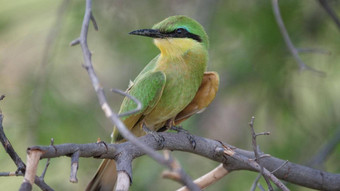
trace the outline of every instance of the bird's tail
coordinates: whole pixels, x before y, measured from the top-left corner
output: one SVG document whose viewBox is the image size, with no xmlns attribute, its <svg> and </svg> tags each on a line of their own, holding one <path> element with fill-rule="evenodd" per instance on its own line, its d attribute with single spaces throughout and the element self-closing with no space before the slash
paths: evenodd
<svg viewBox="0 0 340 191">
<path fill-rule="evenodd" d="M 86 191 L 112 191 L 114 188 L 116 181 L 117 177 L 116 164 L 114 160 L 110 159 L 104 159 L 100 166 L 95 175 L 87 186 Z"/>
</svg>

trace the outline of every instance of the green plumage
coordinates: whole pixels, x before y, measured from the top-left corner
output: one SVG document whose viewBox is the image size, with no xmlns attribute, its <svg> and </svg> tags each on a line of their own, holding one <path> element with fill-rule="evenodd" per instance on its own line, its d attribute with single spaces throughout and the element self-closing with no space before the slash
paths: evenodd
<svg viewBox="0 0 340 191">
<path fill-rule="evenodd" d="M 138 99 L 143 105 L 142 109 L 136 114 L 122 118 L 122 120 L 129 129 L 137 136 L 141 136 L 145 134 L 140 124 L 143 123 L 152 130 L 155 131 L 164 126 L 167 120 L 171 120 L 191 102 L 195 95 L 201 83 L 205 69 L 206 70 L 208 38 L 201 25 L 195 21 L 185 16 L 173 16 L 153 26 L 153 29 L 161 32 L 167 34 L 179 28 L 183 28 L 189 32 L 200 36 L 201 42 L 197 42 L 196 40 L 189 38 L 160 39 L 155 43 L 161 51 L 161 54 L 155 57 L 142 71 L 136 78 L 128 89 L 128 93 Z M 125 98 L 121 106 L 119 113 L 121 113 L 135 109 L 136 105 L 132 100 Z M 123 139 L 119 134 L 118 130 L 114 127 L 113 138 L 113 142 L 120 141 Z"/>
<path fill-rule="evenodd" d="M 127 90 L 128 93 L 138 99 L 142 104 L 142 108 L 138 113 L 128 116 L 122 118 L 123 124 L 136 136 L 141 136 L 146 134 L 142 128 L 142 124 L 144 124 L 153 131 L 157 131 L 167 123 L 177 124 L 188 118 L 208 106 L 215 96 L 218 88 L 219 79 L 217 73 L 213 72 L 205 72 L 208 55 L 207 49 L 209 45 L 208 38 L 202 26 L 196 21 L 185 16 L 172 16 L 153 26 L 152 29 L 142 29 L 131 32 L 130 34 L 146 36 L 154 38 L 155 45 L 159 48 L 161 53 L 151 60 L 131 84 Z M 117 177 L 116 168 L 114 160 L 105 159 L 99 168 L 96 174 L 86 189 L 88 191 L 112 191 Z M 125 98 L 122 103 L 119 113 L 123 113 L 134 109 L 138 106 L 132 100 Z M 112 142 L 121 142 L 125 141 L 114 126 Z"/>
</svg>

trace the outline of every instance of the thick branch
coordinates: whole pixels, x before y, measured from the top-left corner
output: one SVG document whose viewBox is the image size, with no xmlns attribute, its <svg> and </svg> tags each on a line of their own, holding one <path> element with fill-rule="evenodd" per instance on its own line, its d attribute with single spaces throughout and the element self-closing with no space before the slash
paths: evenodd
<svg viewBox="0 0 340 191">
<path fill-rule="evenodd" d="M 164 145 L 162 149 L 151 135 L 147 135 L 138 139 L 143 142 L 148 146 L 156 150 L 164 149 L 182 151 L 194 153 L 208 158 L 215 161 L 223 163 L 227 166 L 227 170 L 230 172 L 238 170 L 247 170 L 259 172 L 258 170 L 249 165 L 246 161 L 241 162 L 235 158 L 216 152 L 216 148 L 224 147 L 220 142 L 196 136 L 193 136 L 197 144 L 196 148 L 194 150 L 191 145 L 187 143 L 186 135 L 183 133 L 170 133 L 167 132 L 159 134 L 165 138 Z M 41 158 L 47 158 L 63 156 L 70 156 L 79 149 L 80 157 L 113 158 L 120 161 L 119 157 L 127 154 L 134 159 L 145 154 L 145 152 L 140 150 L 141 149 L 129 141 L 121 144 L 107 144 L 107 148 L 102 144 L 95 143 L 89 144 L 66 144 L 51 146 L 37 146 L 29 148 L 31 149 L 39 149 L 43 151 Z M 287 162 L 284 166 L 278 169 L 274 174 L 279 179 L 306 187 L 321 190 L 340 190 L 340 184 L 336 184 L 340 181 L 340 174 L 334 174 L 296 164 L 289 162 Z M 286 161 L 270 156 L 261 159 L 261 165 L 270 171 L 273 171 L 282 165 Z M 236 148 L 232 146 L 228 145 L 228 147 L 233 148 L 232 151 L 239 155 L 250 159 L 254 159 L 254 154 L 252 151 L 248 151 Z"/>
</svg>

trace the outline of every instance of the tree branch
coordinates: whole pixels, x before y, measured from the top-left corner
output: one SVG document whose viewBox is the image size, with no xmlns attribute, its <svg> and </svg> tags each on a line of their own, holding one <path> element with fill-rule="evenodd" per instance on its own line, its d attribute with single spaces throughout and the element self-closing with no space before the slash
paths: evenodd
<svg viewBox="0 0 340 191">
<path fill-rule="evenodd" d="M 287 47 L 293 56 L 299 67 L 300 71 L 307 70 L 313 71 L 321 76 L 325 76 L 325 73 L 317 70 L 305 64 L 300 57 L 298 53 L 298 51 L 295 47 L 290 38 L 281 16 L 279 7 L 278 2 L 278 0 L 272 0 L 272 3 L 274 15 L 277 23 L 279 27 L 281 33 L 287 46 Z"/>
<path fill-rule="evenodd" d="M 243 162 L 253 168 L 251 169 L 262 173 L 262 175 L 267 177 L 268 179 L 272 180 L 277 187 L 284 191 L 289 191 L 289 189 L 274 175 L 265 167 L 262 168 L 253 158 L 250 158 L 246 156 L 234 151 L 230 146 L 226 145 L 221 142 L 222 146 L 223 146 L 224 150 L 223 152 L 229 156 L 240 162 Z M 228 165 L 226 165 L 227 170 L 230 170 L 234 168 L 232 167 L 231 167 Z M 271 155 L 266 155 L 266 157 L 269 157 Z"/>
<path fill-rule="evenodd" d="M 0 173 L 2 177 L 3 176 L 14 176 L 12 175 L 18 176 L 22 176 L 25 174 L 26 170 L 26 165 L 18 155 L 14 149 L 10 142 L 6 136 L 3 127 L 3 116 L 0 109 L 0 140 L 7 153 L 8 153 L 17 167 L 17 170 L 13 173 Z M 35 176 L 34 182 L 41 190 L 46 191 L 53 191 L 53 189 L 47 185 L 44 181 L 43 176 L 41 177 Z M 32 185 L 28 183 L 26 184 L 25 184 L 23 188 L 28 189 L 32 189 Z M 0 101 L 6 96 L 0 96 L 1 97 Z"/>
<path fill-rule="evenodd" d="M 260 166 L 252 159 L 255 157 L 253 151 L 248 151 L 236 148 L 230 145 L 214 140 L 208 139 L 193 135 L 197 145 L 195 149 L 186 141 L 186 134 L 182 133 L 176 133 L 164 132 L 159 134 L 164 137 L 164 148 L 159 145 L 156 140 L 152 138 L 152 135 L 146 135 L 137 139 L 151 148 L 158 150 L 164 149 L 188 152 L 200 155 L 215 161 L 223 163 L 228 173 L 239 170 L 246 170 L 259 172 Z M 334 174 L 296 164 L 270 156 L 261 159 L 264 168 L 269 170 L 264 172 L 265 175 L 270 176 L 270 171 L 277 170 L 272 174 L 276 177 L 282 180 L 295 184 L 314 189 L 323 190 L 340 190 L 340 185 L 336 183 L 340 181 L 340 174 Z M 43 151 L 41 158 L 51 158 L 63 156 L 70 156 L 75 152 L 79 150 L 79 157 L 85 157 L 106 158 L 115 159 L 116 161 L 125 160 L 126 155 L 134 159 L 146 154 L 146 152 L 142 151 L 134 143 L 128 142 L 117 144 L 109 144 L 105 145 L 100 143 L 78 144 L 66 144 L 51 146 L 34 146 L 27 149 L 39 150 Z M 222 149 L 222 153 L 220 148 L 225 148 L 225 147 L 229 148 L 228 150 Z M 132 165 L 130 163 L 124 165 Z M 286 164 L 282 166 L 285 162 Z"/>
<path fill-rule="evenodd" d="M 337 26 L 340 31 L 340 21 L 333 9 L 330 7 L 327 1 L 328 0 L 318 0 L 320 4 L 325 10 L 329 15 Z"/>
<path fill-rule="evenodd" d="M 324 144 L 319 150 L 316 155 L 312 157 L 312 158 L 307 164 L 308 166 L 317 167 L 322 167 L 328 156 L 333 152 L 337 145 L 339 145 L 340 141 L 340 127 L 338 127 L 338 128 L 331 139 Z"/>
<path fill-rule="evenodd" d="M 26 166 L 24 163 L 15 151 L 12 145 L 6 136 L 4 132 L 3 125 L 3 116 L 1 112 L 0 115 L 0 140 L 3 146 L 8 154 L 16 165 L 18 169 L 17 168 L 16 173 L 20 173 L 25 174 Z"/>
<path fill-rule="evenodd" d="M 268 132 L 264 132 L 256 134 L 254 128 L 254 122 L 255 118 L 253 115 L 249 124 L 250 130 L 251 130 L 252 140 L 252 144 L 255 157 L 256 162 L 260 165 L 260 173 L 264 178 L 268 186 L 268 190 L 271 191 L 273 191 L 274 190 L 268 178 L 268 177 L 263 174 L 264 168 L 260 163 L 260 160 L 262 157 L 259 152 L 259 147 L 256 140 L 257 136 L 262 135 L 267 135 L 271 134 Z"/>
</svg>

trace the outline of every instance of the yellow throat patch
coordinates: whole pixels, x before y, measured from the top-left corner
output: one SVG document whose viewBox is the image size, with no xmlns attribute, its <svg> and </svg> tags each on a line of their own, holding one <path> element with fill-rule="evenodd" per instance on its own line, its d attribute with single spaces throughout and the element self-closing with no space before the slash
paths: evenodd
<svg viewBox="0 0 340 191">
<path fill-rule="evenodd" d="M 175 56 L 177 57 L 181 56 L 189 50 L 196 47 L 202 46 L 200 43 L 195 40 L 188 38 L 167 38 L 161 39 L 157 38 L 159 39 L 154 39 L 154 44 L 160 49 L 162 57 L 163 56 Z"/>
</svg>

